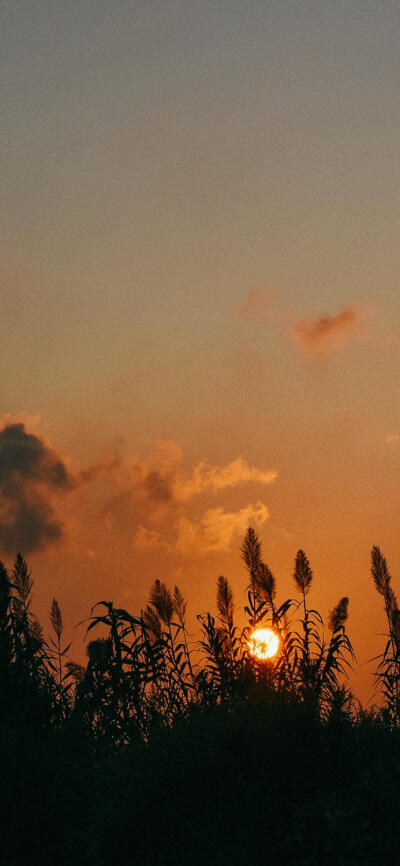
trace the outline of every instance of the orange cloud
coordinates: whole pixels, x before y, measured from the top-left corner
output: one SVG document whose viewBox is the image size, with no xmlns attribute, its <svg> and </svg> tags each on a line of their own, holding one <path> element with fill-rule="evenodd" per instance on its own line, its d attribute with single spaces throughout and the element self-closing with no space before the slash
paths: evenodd
<svg viewBox="0 0 400 866">
<path fill-rule="evenodd" d="M 354 308 L 346 307 L 335 316 L 327 315 L 321 315 L 314 319 L 301 321 L 292 329 L 292 335 L 302 351 L 311 356 L 318 356 L 332 354 L 343 346 L 356 332 L 359 319 L 358 313 Z"/>
<path fill-rule="evenodd" d="M 302 320 L 293 324 L 293 315 L 291 311 L 284 308 L 274 296 L 261 289 L 252 288 L 246 294 L 239 310 L 242 317 L 253 321 L 266 322 L 277 327 L 280 334 L 285 334 L 295 341 L 301 351 L 314 358 L 329 355 L 338 351 L 350 340 L 355 337 L 371 342 L 372 335 L 364 325 L 364 321 L 372 315 L 376 316 L 377 311 L 374 304 L 366 302 L 357 308 L 350 306 L 345 307 L 336 315 L 323 314 L 308 320 Z M 400 345 L 400 339 L 398 334 L 394 333 L 384 341 L 396 346 Z"/>
<path fill-rule="evenodd" d="M 203 461 L 196 465 L 191 479 L 178 482 L 176 486 L 177 499 L 186 500 L 197 494 L 207 491 L 216 492 L 250 482 L 254 482 L 264 485 L 270 484 L 277 478 L 278 474 L 275 470 L 262 470 L 250 466 L 244 458 L 242 456 L 222 467 L 212 466 Z"/>
<path fill-rule="evenodd" d="M 176 547 L 177 551 L 186 556 L 203 555 L 211 552 L 226 551 L 230 548 L 234 537 L 243 534 L 251 524 L 263 525 L 267 520 L 269 516 L 268 508 L 261 502 L 249 505 L 236 512 L 225 512 L 222 508 L 208 509 L 199 521 L 193 522 L 184 517 L 180 517 Z"/>
<path fill-rule="evenodd" d="M 185 477 L 179 465 L 183 457 L 183 452 L 175 442 L 162 442 L 157 444 L 155 452 L 150 458 L 141 462 L 125 459 L 116 463 L 111 461 L 94 470 L 95 475 L 99 472 L 113 477 L 118 489 L 116 496 L 120 496 L 122 490 L 129 491 L 137 503 L 150 504 L 152 508 L 163 510 L 168 506 L 181 504 L 195 496 L 206 492 L 215 493 L 250 482 L 265 485 L 271 484 L 279 475 L 275 470 L 265 469 L 250 466 L 244 457 L 240 456 L 236 459 L 223 466 L 214 466 L 203 460 L 196 464 L 190 477 Z M 89 470 L 81 475 L 91 481 L 93 471 Z"/>
<path fill-rule="evenodd" d="M 216 494 L 247 483 L 269 485 L 278 477 L 275 470 L 261 469 L 252 466 L 241 456 L 223 466 L 215 466 L 203 461 L 195 465 L 191 476 L 185 477 L 179 466 L 183 453 L 175 442 L 158 443 L 155 453 L 143 462 L 124 460 L 117 470 L 112 461 L 104 466 L 104 471 L 111 473 L 107 483 L 112 483 L 113 495 L 107 499 L 101 508 L 108 532 L 117 530 L 132 534 L 135 547 L 143 553 L 162 548 L 185 553 L 196 549 L 203 552 L 228 549 L 235 531 L 245 531 L 250 520 L 257 522 L 269 515 L 265 505 L 249 506 L 234 514 L 225 514 L 222 508 L 209 509 L 201 519 L 190 522 L 185 513 L 188 502 L 202 494 Z M 178 537 L 171 541 L 171 518 L 178 526 Z"/>
</svg>

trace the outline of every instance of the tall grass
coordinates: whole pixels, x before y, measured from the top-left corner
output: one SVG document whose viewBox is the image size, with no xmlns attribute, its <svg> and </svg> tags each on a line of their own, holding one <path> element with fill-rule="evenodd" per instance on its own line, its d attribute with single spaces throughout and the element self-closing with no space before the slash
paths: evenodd
<svg viewBox="0 0 400 866">
<path fill-rule="evenodd" d="M 46 638 L 32 610 L 33 580 L 26 562 L 19 555 L 10 571 L 0 564 L 0 750 L 3 782 L 0 786 L 0 810 L 3 826 L 0 865 L 17 866 L 28 863 L 105 865 L 115 858 L 148 866 L 190 866 L 206 862 L 227 864 L 275 862 L 292 866 L 374 864 L 397 856 L 397 802 L 400 795 L 399 722 L 399 615 L 388 564 L 378 548 L 373 548 L 371 564 L 374 583 L 382 599 L 389 629 L 375 675 L 382 694 L 382 708 L 368 714 L 360 710 L 348 690 L 347 676 L 355 656 L 347 631 L 349 600 L 341 597 L 325 619 L 311 604 L 316 575 L 302 549 L 293 558 L 293 597 L 280 599 L 278 583 L 264 557 L 261 543 L 254 529 L 247 530 L 241 549 L 246 574 L 244 607 L 238 604 L 228 578 L 219 575 L 211 610 L 198 615 L 199 637 L 191 635 L 187 625 L 187 603 L 180 589 L 157 579 L 151 586 L 146 606 L 134 614 L 105 600 L 98 602 L 82 625 L 87 641 L 85 665 L 74 662 L 64 641 L 64 621 L 56 599 L 50 607 L 50 636 Z M 269 627 L 280 637 L 280 647 L 276 657 L 261 662 L 250 654 L 249 640 L 254 628 Z M 371 790 L 380 791 L 371 805 Z"/>
<path fill-rule="evenodd" d="M 117 746 L 136 740 L 147 741 L 155 729 L 172 725 L 178 716 L 187 716 L 195 706 L 215 706 L 245 698 L 258 682 L 275 693 L 291 693 L 325 719 L 347 692 L 347 675 L 355 656 L 346 628 L 349 604 L 348 597 L 340 598 L 324 624 L 321 614 L 310 603 L 315 580 L 312 567 L 303 549 L 296 553 L 293 570 L 294 596 L 280 601 L 275 577 L 264 559 L 261 542 L 256 532 L 249 527 L 240 548 L 247 575 L 245 609 L 238 612 L 232 588 L 226 576 L 218 576 L 214 609 L 198 615 L 201 636 L 196 641 L 187 629 L 187 603 L 179 587 L 170 588 L 159 579 L 150 588 L 148 605 L 136 615 L 107 601 L 97 602 L 85 624 L 88 640 L 86 665 L 79 665 L 70 658 L 70 645 L 63 645 L 64 618 L 55 598 L 49 611 L 52 633 L 47 641 L 31 607 L 33 580 L 23 556 L 18 555 L 11 573 L 0 563 L 0 685 L 5 707 L 19 701 L 22 708 L 33 704 L 47 714 L 49 724 L 65 724 L 72 719 L 95 739 L 111 741 Z M 382 692 L 383 708 L 393 724 L 398 722 L 400 710 L 400 614 L 387 562 L 378 547 L 371 549 L 371 568 L 375 587 L 383 599 L 388 628 L 386 643 L 379 659 L 375 678 Z M 269 626 L 279 636 L 280 648 L 275 658 L 263 662 L 252 657 L 248 644 L 253 629 Z"/>
<path fill-rule="evenodd" d="M 186 623 L 187 603 L 177 585 L 171 591 L 163 581 L 157 580 L 151 585 L 147 607 L 135 615 L 106 601 L 97 602 L 85 624 L 88 640 L 86 666 L 77 665 L 69 656 L 70 646 L 62 643 L 64 625 L 58 602 L 53 598 L 50 612 L 51 636 L 47 642 L 31 609 L 32 579 L 25 561 L 19 554 L 11 574 L 2 565 L 0 571 L 0 623 L 1 673 L 3 684 L 18 683 L 21 689 L 28 687 L 47 701 L 49 720 L 59 725 L 71 719 L 97 740 L 122 745 L 136 739 L 147 741 L 154 729 L 172 725 L 178 716 L 187 716 L 194 706 L 214 706 L 244 698 L 258 682 L 271 691 L 290 693 L 313 706 L 317 714 L 328 715 L 339 691 L 345 689 L 346 673 L 354 654 L 345 629 L 349 599 L 341 599 L 329 618 L 327 634 L 320 614 L 307 604 L 314 576 L 304 551 L 297 552 L 294 567 L 294 586 L 301 597 L 278 601 L 276 580 L 263 558 L 262 545 L 254 529 L 249 528 L 240 548 L 248 577 L 244 610 L 237 620 L 233 591 L 227 579 L 222 575 L 217 579 L 216 611 L 198 615 L 201 632 L 198 642 L 189 635 Z M 280 650 L 275 658 L 265 662 L 253 658 L 249 651 L 249 639 L 253 629 L 266 625 L 273 629 L 280 638 Z M 394 645 L 394 607 L 392 601 L 390 646 Z M 386 669 L 386 679 L 392 675 Z"/>
</svg>

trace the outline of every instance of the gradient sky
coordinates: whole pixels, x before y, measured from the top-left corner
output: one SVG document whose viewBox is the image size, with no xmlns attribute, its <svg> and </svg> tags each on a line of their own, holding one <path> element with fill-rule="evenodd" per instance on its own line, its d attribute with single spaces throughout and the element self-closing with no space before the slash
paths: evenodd
<svg viewBox="0 0 400 866">
<path fill-rule="evenodd" d="M 102 596 L 138 610 L 154 577 L 180 583 L 194 614 L 213 603 L 215 579 L 221 572 L 231 579 L 240 607 L 245 577 L 237 548 L 246 523 L 252 521 L 262 536 L 265 558 L 276 576 L 282 599 L 293 592 L 291 576 L 296 549 L 303 546 L 315 571 L 314 602 L 325 615 L 342 594 L 350 595 L 349 631 L 358 655 L 357 689 L 365 701 L 372 691 L 371 670 L 364 663 L 382 647 L 385 623 L 369 574 L 370 545 L 382 545 L 400 592 L 399 476 L 400 434 L 398 374 L 400 357 L 399 230 L 400 11 L 398 1 L 204 0 L 112 0 L 3 0 L 0 11 L 2 152 L 1 394 L 2 426 L 12 425 L 19 445 L 9 447 L 11 434 L 0 434 L 0 553 L 9 565 L 14 542 L 19 541 L 36 577 L 36 607 L 44 616 L 55 594 L 71 629 Z M 21 442 L 33 447 L 31 463 L 13 464 Z M 27 515 L 35 516 L 35 537 L 25 533 Z M 81 653 L 82 633 L 74 632 L 75 655 Z"/>
</svg>

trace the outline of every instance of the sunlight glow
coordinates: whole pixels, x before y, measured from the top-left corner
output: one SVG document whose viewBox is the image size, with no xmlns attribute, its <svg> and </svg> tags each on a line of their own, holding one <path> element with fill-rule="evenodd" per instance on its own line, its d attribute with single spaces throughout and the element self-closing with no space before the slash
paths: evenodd
<svg viewBox="0 0 400 866">
<path fill-rule="evenodd" d="M 273 658 L 277 653 L 279 646 L 279 637 L 275 632 L 268 628 L 262 628 L 254 631 L 250 637 L 249 642 L 249 650 L 251 655 L 255 658 L 261 660 L 265 660 Z"/>
</svg>

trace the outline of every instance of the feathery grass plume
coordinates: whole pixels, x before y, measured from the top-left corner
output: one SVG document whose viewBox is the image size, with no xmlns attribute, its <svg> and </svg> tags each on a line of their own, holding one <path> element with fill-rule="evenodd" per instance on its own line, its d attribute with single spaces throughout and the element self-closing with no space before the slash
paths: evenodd
<svg viewBox="0 0 400 866">
<path fill-rule="evenodd" d="M 28 611 L 31 603 L 31 594 L 33 586 L 33 581 L 26 562 L 20 553 L 17 554 L 12 573 L 12 581 L 16 594 L 14 597 L 14 605 L 17 613 L 22 613 L 22 611 Z"/>
<path fill-rule="evenodd" d="M 174 610 L 174 603 L 171 593 L 164 582 L 156 579 L 150 591 L 150 603 L 155 609 L 162 622 L 170 626 Z"/>
<path fill-rule="evenodd" d="M 261 562 L 256 574 L 256 584 L 259 595 L 271 605 L 273 605 L 276 595 L 276 583 L 275 578 L 268 566 L 265 563 Z"/>
<path fill-rule="evenodd" d="M 296 587 L 303 597 L 304 617 L 302 623 L 303 635 L 298 637 L 299 667 L 301 686 L 304 695 L 313 699 L 314 665 L 312 659 L 314 642 L 316 653 L 321 659 L 322 655 L 322 646 L 318 628 L 317 620 L 321 623 L 321 617 L 315 612 L 311 612 L 307 609 L 306 600 L 306 595 L 309 591 L 312 580 L 312 571 L 308 558 L 303 550 L 299 549 L 296 555 L 293 576 Z"/>
<path fill-rule="evenodd" d="M 347 620 L 348 616 L 348 609 L 349 601 L 348 597 L 342 597 L 337 604 L 332 610 L 329 615 L 328 620 L 328 625 L 331 631 L 335 632 L 342 628 Z"/>
<path fill-rule="evenodd" d="M 183 595 L 178 586 L 175 586 L 173 595 L 174 611 L 177 615 L 178 621 L 181 627 L 181 632 L 183 636 L 183 644 L 181 644 L 185 657 L 187 668 L 189 672 L 192 683 L 193 685 L 194 674 L 188 641 L 188 635 L 186 627 L 186 615 L 187 603 Z"/>
<path fill-rule="evenodd" d="M 178 587 L 175 587 L 173 596 L 164 582 L 156 580 L 151 588 L 150 595 L 150 603 L 162 623 L 167 626 L 167 630 L 161 631 L 156 653 L 152 659 L 155 693 L 160 699 L 163 707 L 162 712 L 166 718 L 172 719 L 178 710 L 189 704 L 190 700 L 190 692 L 193 684 L 187 680 L 187 672 L 193 680 L 193 670 L 190 659 L 185 624 L 186 603 L 183 596 Z M 175 612 L 179 622 L 172 620 Z"/>
<path fill-rule="evenodd" d="M 217 581 L 217 594 L 216 601 L 221 625 L 217 630 L 217 634 L 221 649 L 225 658 L 224 662 L 226 669 L 224 676 L 230 671 L 230 675 L 235 676 L 239 669 L 240 665 L 240 657 L 242 653 L 241 639 L 238 635 L 236 626 L 234 624 L 234 598 L 232 589 L 227 579 L 221 575 Z"/>
<path fill-rule="evenodd" d="M 262 552 L 262 548 L 261 543 L 257 534 L 253 528 L 249 527 L 241 546 L 241 551 L 242 557 L 249 571 L 255 574 L 261 562 Z"/>
<path fill-rule="evenodd" d="M 233 592 L 227 579 L 223 576 L 219 576 L 217 583 L 217 605 L 221 620 L 229 629 L 233 619 L 234 606 L 233 597 Z"/>
<path fill-rule="evenodd" d="M 249 572 L 250 582 L 247 588 L 248 607 L 244 608 L 249 620 L 249 624 L 251 627 L 256 623 L 258 611 L 257 585 L 256 587 L 257 572 L 261 562 L 262 552 L 262 548 L 260 540 L 257 534 L 253 528 L 249 527 L 241 546 L 241 554 Z"/>
<path fill-rule="evenodd" d="M 179 588 L 175 585 L 173 596 L 173 607 L 175 612 L 182 627 L 186 626 L 185 625 L 187 603 L 184 597 Z"/>
<path fill-rule="evenodd" d="M 161 622 L 158 613 L 148 604 L 143 614 L 143 619 L 147 630 L 148 630 L 150 638 L 155 641 L 159 641 L 161 638 L 162 629 L 161 628 Z"/>
<path fill-rule="evenodd" d="M 50 611 L 50 622 L 56 635 L 58 640 L 60 641 L 63 630 L 62 614 L 59 606 L 57 601 L 54 597 L 53 599 Z"/>
<path fill-rule="evenodd" d="M 296 587 L 304 596 L 308 593 L 312 580 L 313 575 L 308 558 L 301 548 L 297 553 L 295 561 L 295 566 L 293 575 Z"/>
<path fill-rule="evenodd" d="M 61 646 L 61 639 L 63 631 L 63 624 L 61 611 L 57 601 L 54 597 L 50 609 L 50 622 L 54 632 L 56 640 L 51 639 L 50 646 L 55 650 L 56 656 L 57 688 L 59 705 L 59 709 L 61 712 L 61 707 L 63 692 L 63 658 L 68 650 L 70 645 L 63 650 Z M 48 661 L 52 669 L 55 670 L 54 666 L 54 658 L 49 658 Z"/>
<path fill-rule="evenodd" d="M 371 551 L 371 570 L 377 592 L 384 596 L 385 592 L 390 585 L 391 579 L 386 560 L 378 546 L 374 545 Z"/>
<path fill-rule="evenodd" d="M 386 560 L 378 546 L 373 546 L 371 553 L 371 570 L 375 586 L 379 594 L 383 596 L 385 604 L 385 608 L 390 629 L 393 629 L 393 618 L 394 612 L 398 610 L 398 606 L 396 597 L 391 585 L 391 577 Z"/>
</svg>

